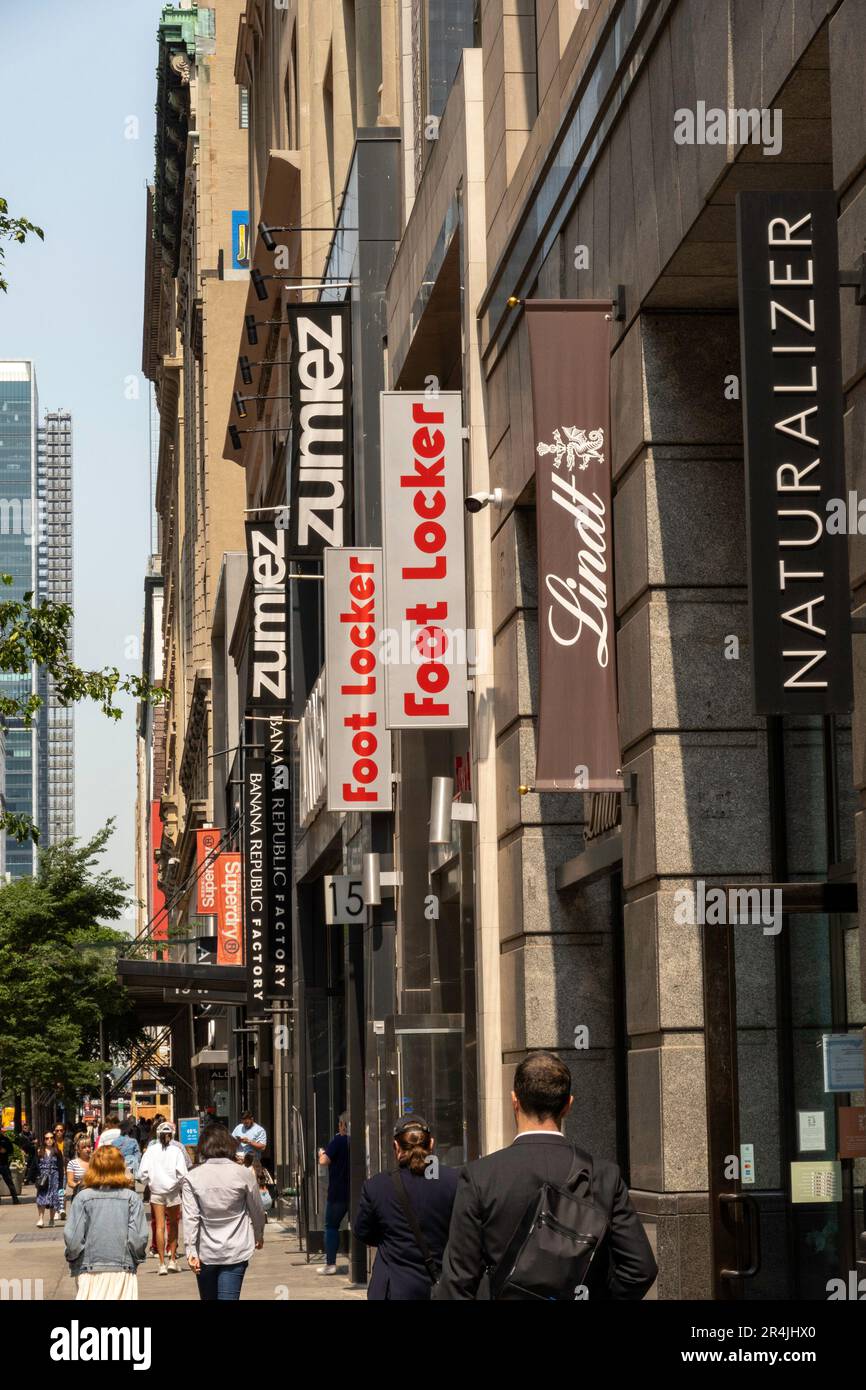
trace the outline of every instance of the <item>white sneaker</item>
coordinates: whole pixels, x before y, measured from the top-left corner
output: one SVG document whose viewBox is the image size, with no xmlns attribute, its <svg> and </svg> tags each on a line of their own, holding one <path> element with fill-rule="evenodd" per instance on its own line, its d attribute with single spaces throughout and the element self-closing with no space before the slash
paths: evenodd
<svg viewBox="0 0 866 1390">
<path fill-rule="evenodd" d="M 38 1229 L 39 1228 L 43 1228 L 44 1226 L 44 1220 L 40 1218 L 36 1224 Z"/>
<path fill-rule="evenodd" d="M 157 1272 L 159 1276 L 167 1276 L 168 1272 L 168 1269 L 165 1264 L 161 1263 Z"/>
<path fill-rule="evenodd" d="M 169 1272 L 179 1273 L 179 1269 L 176 1260 L 173 1259 L 169 1259 L 167 1267 Z"/>
<path fill-rule="evenodd" d="M 337 1274 L 337 1266 L 335 1265 L 325 1265 L 318 1268 L 317 1273 L 320 1275 L 332 1276 Z"/>
</svg>

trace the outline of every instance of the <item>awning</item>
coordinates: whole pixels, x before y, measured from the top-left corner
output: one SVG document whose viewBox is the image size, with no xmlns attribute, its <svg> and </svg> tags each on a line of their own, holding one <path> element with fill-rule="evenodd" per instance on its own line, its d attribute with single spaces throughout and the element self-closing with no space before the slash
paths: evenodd
<svg viewBox="0 0 866 1390">
<path fill-rule="evenodd" d="M 209 988 L 225 993 L 246 995 L 247 982 L 245 972 L 235 967 L 121 958 L 117 962 L 117 978 L 124 985 L 135 1000 L 149 999 L 160 1005 L 164 1003 L 164 989 L 177 988 L 195 991 L 196 987 Z M 193 992 L 186 1002 L 197 1002 Z"/>
<path fill-rule="evenodd" d="M 263 284 L 268 298 L 259 300 L 251 276 L 241 331 L 233 390 L 241 397 L 254 397 L 268 392 L 259 390 L 259 381 L 264 374 L 259 365 L 268 357 L 268 341 L 273 329 L 267 324 L 284 317 L 282 309 L 289 280 L 265 278 Z M 271 227 L 296 226 L 300 223 L 300 160 L 296 151 L 270 151 L 260 216 L 261 223 Z M 234 446 L 227 426 L 223 456 L 245 467 L 256 444 L 264 436 L 243 432 L 247 430 L 286 432 L 288 417 L 287 402 L 277 401 L 272 404 L 247 399 L 245 417 L 239 417 L 233 396 L 229 403 L 228 422 L 240 431 L 240 449 Z M 275 270 L 275 253 L 268 250 L 256 228 L 251 268 L 265 276 L 299 274 L 300 260 L 300 233 L 274 233 L 277 245 L 287 245 L 290 250 L 290 263 Z M 257 343 L 250 344 L 245 321 L 250 317 L 256 323 Z M 240 361 L 241 356 L 247 358 L 252 375 L 251 383 L 244 382 Z"/>
</svg>

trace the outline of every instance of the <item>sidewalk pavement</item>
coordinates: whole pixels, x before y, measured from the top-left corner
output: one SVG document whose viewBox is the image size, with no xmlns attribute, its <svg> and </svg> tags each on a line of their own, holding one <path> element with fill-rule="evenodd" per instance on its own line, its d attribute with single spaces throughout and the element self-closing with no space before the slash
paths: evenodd
<svg viewBox="0 0 866 1390">
<path fill-rule="evenodd" d="M 25 1189 L 20 1205 L 14 1206 L 3 1188 L 0 1199 L 0 1301 L 16 1298 L 55 1300 L 74 1300 L 76 1282 L 70 1277 L 64 1255 L 63 1224 L 56 1220 L 54 1230 L 42 1229 L 36 1229 L 37 1213 L 32 1186 Z M 339 1263 L 336 1276 L 319 1276 L 316 1270 L 324 1264 L 321 1256 L 312 1257 L 308 1265 L 305 1254 L 299 1250 L 295 1227 L 270 1219 L 266 1227 L 263 1250 L 255 1252 L 247 1271 L 242 1291 L 242 1301 L 268 1301 L 357 1300 L 366 1298 L 366 1288 L 351 1285 L 347 1262 Z M 197 1283 L 184 1258 L 178 1257 L 180 1273 L 159 1277 L 157 1259 L 149 1255 L 138 1271 L 140 1301 L 198 1301 Z"/>
</svg>

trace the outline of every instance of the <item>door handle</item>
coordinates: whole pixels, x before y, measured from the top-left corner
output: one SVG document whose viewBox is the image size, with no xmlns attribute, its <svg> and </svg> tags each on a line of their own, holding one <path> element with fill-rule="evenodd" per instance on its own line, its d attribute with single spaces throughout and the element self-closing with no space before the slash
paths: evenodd
<svg viewBox="0 0 866 1390">
<path fill-rule="evenodd" d="M 720 1206 L 734 1207 L 739 1203 L 743 1209 L 748 1240 L 749 1265 L 744 1269 L 729 1269 L 723 1268 L 720 1272 L 721 1277 L 727 1279 L 754 1277 L 759 1272 L 761 1265 L 760 1228 L 760 1209 L 755 1198 L 748 1194 L 723 1192 L 719 1194 Z"/>
</svg>

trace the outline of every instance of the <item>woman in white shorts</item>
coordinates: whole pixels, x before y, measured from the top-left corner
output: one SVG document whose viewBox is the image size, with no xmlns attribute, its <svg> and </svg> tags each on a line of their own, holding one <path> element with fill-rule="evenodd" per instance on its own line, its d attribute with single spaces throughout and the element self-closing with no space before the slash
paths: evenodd
<svg viewBox="0 0 866 1390">
<path fill-rule="evenodd" d="M 166 1275 L 170 1272 L 179 1272 L 176 1260 L 182 1184 L 190 1167 L 190 1163 L 184 1148 L 173 1140 L 174 1128 L 170 1123 L 165 1122 L 158 1127 L 156 1139 L 149 1145 L 142 1159 L 137 1178 L 150 1188 L 149 1200 L 155 1216 L 156 1240 L 159 1262 L 158 1275 Z M 169 1257 L 167 1266 L 164 1259 L 167 1247 Z"/>
</svg>

